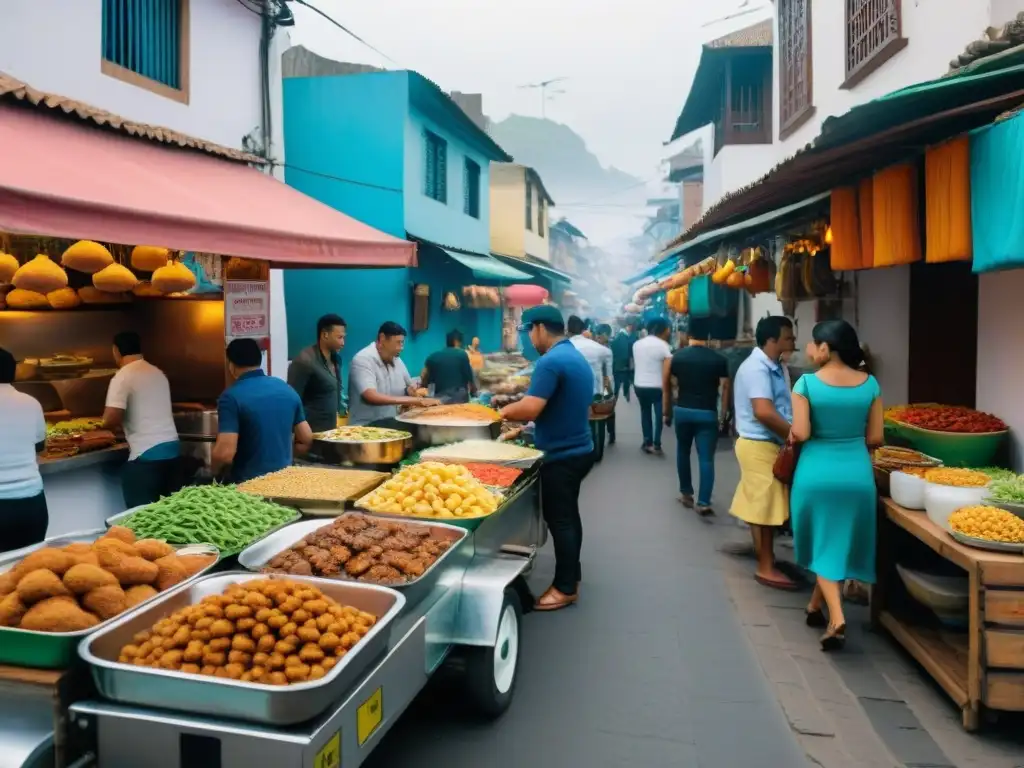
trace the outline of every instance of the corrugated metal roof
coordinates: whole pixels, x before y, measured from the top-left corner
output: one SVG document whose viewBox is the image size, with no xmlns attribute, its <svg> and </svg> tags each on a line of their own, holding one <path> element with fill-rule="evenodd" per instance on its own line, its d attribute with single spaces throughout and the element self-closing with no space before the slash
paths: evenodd
<svg viewBox="0 0 1024 768">
<path fill-rule="evenodd" d="M 20 101 L 41 109 L 58 110 L 69 116 L 130 135 L 165 144 L 196 150 L 235 161 L 264 164 L 265 160 L 253 154 L 219 145 L 166 128 L 139 123 L 79 101 L 67 97 L 38 90 L 0 70 L 0 100 Z"/>
<path fill-rule="evenodd" d="M 773 47 L 773 22 L 770 18 L 755 24 L 720 37 L 705 44 L 706 48 L 714 49 L 729 48 L 758 47 Z"/>
</svg>

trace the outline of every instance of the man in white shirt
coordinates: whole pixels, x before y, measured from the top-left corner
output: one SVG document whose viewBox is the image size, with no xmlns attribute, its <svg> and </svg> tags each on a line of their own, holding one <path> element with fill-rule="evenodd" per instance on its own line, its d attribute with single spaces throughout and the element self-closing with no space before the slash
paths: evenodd
<svg viewBox="0 0 1024 768">
<path fill-rule="evenodd" d="M 45 448 L 46 428 L 42 407 L 36 399 L 15 389 L 13 383 L 15 376 L 16 362 L 12 353 L 0 348 L 0 444 L 0 551 L 14 550 L 44 541 L 48 525 L 48 511 L 36 455 Z"/>
<path fill-rule="evenodd" d="M 139 334 L 132 332 L 123 332 L 115 336 L 113 344 L 114 360 L 119 369 L 109 385 L 103 422 L 104 428 L 114 431 L 122 426 L 130 449 L 129 460 L 122 470 L 122 487 L 125 503 L 129 509 L 152 503 L 180 489 L 180 443 L 174 422 L 169 383 L 164 373 L 144 359 Z"/>
<path fill-rule="evenodd" d="M 668 376 L 672 353 L 668 343 L 671 333 L 671 327 L 667 320 L 659 317 L 648 323 L 646 336 L 635 343 L 633 347 L 634 369 L 634 388 L 641 410 L 641 424 L 643 436 L 642 450 L 646 453 L 661 456 L 663 452 L 661 442 L 663 419 L 663 384 Z"/>
<path fill-rule="evenodd" d="M 375 342 L 358 352 L 351 362 L 349 378 L 349 424 L 362 426 L 396 418 L 400 407 L 412 406 L 425 407 L 439 404 L 438 400 L 425 397 L 426 392 L 416 387 L 400 355 L 404 348 L 406 330 L 395 322 L 384 322 L 380 328 Z"/>
<path fill-rule="evenodd" d="M 567 332 L 570 341 L 588 362 L 594 375 L 594 396 L 600 396 L 611 390 L 612 359 L 611 349 L 584 335 L 585 329 L 585 322 L 577 316 L 573 315 L 568 318 L 567 325 Z"/>
</svg>

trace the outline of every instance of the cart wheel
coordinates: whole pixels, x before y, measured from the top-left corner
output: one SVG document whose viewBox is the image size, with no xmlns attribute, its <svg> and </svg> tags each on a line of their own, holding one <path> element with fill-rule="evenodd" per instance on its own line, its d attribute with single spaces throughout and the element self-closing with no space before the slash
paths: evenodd
<svg viewBox="0 0 1024 768">
<path fill-rule="evenodd" d="M 487 718 L 496 718 L 505 712 L 510 705 L 515 690 L 520 652 L 520 631 L 522 611 L 519 597 L 515 589 L 510 587 L 505 590 L 495 645 L 491 647 L 466 647 L 465 652 L 465 684 L 473 709 Z"/>
</svg>

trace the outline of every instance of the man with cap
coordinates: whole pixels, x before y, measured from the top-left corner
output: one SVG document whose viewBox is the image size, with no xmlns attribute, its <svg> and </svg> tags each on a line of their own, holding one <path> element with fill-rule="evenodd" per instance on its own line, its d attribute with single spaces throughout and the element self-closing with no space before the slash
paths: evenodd
<svg viewBox="0 0 1024 768">
<path fill-rule="evenodd" d="M 540 470 L 542 509 L 554 543 L 556 566 L 553 584 L 536 602 L 535 610 L 552 612 L 577 602 L 581 571 L 582 523 L 579 508 L 580 486 L 594 464 L 593 442 L 589 425 L 589 411 L 594 392 L 594 375 L 586 359 L 566 337 L 565 323 L 558 309 L 551 306 L 537 306 L 523 313 L 521 330 L 529 331 L 530 341 L 541 356 L 535 365 L 529 389 L 523 399 L 502 409 L 501 416 L 508 420 L 535 423 L 535 445 L 546 453 Z"/>
</svg>

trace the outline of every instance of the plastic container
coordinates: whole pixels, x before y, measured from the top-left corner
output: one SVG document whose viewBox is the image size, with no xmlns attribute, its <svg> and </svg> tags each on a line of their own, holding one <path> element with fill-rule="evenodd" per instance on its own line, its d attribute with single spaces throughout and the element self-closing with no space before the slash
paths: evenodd
<svg viewBox="0 0 1024 768">
<path fill-rule="evenodd" d="M 925 492 L 928 484 L 922 477 L 898 471 L 892 471 L 889 478 L 890 495 L 894 502 L 907 509 L 914 510 L 925 510 Z"/>
<path fill-rule="evenodd" d="M 926 483 L 925 496 L 925 510 L 930 520 L 946 531 L 951 531 L 949 524 L 949 518 L 953 512 L 964 507 L 981 505 L 988 494 L 987 486 L 979 487 L 963 487 L 940 485 L 932 483 Z"/>
<path fill-rule="evenodd" d="M 969 608 L 969 585 L 967 577 L 942 576 L 916 571 L 897 564 L 896 569 L 910 596 L 933 611 L 943 623 L 959 627 L 966 621 Z"/>
</svg>

